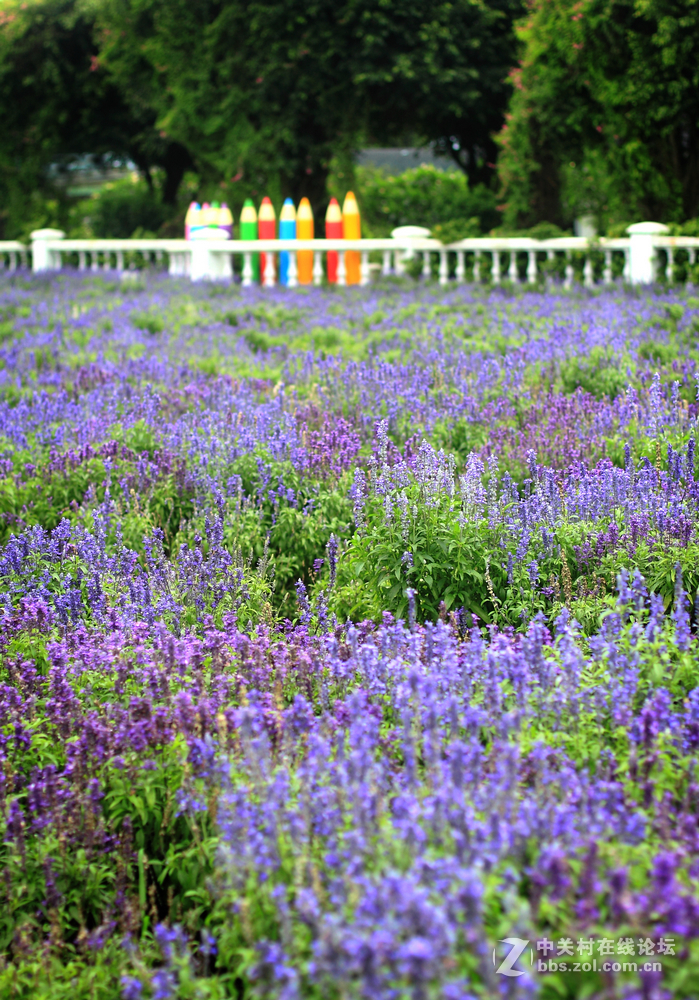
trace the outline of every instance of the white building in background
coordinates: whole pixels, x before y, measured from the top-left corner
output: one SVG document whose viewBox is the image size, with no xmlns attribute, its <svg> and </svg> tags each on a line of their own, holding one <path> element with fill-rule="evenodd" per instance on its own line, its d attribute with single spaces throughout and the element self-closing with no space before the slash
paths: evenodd
<svg viewBox="0 0 699 1000">
<path fill-rule="evenodd" d="M 356 163 L 361 166 L 370 166 L 382 169 L 388 174 L 399 174 L 416 167 L 429 165 L 446 172 L 458 172 L 459 168 L 449 157 L 436 155 L 431 147 L 416 148 L 370 148 L 360 151 L 356 158 Z"/>
</svg>

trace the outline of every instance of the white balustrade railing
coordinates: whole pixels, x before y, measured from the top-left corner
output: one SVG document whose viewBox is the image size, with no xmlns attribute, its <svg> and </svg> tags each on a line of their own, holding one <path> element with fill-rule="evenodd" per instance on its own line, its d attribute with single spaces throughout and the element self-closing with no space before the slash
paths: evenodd
<svg viewBox="0 0 699 1000">
<path fill-rule="evenodd" d="M 313 253 L 312 283 L 319 286 L 325 281 L 324 257 L 329 251 L 338 254 L 337 284 L 347 285 L 347 252 L 359 253 L 359 284 L 368 285 L 374 270 L 386 275 L 410 272 L 428 278 L 435 274 L 440 284 L 489 281 L 494 285 L 519 282 L 532 284 L 557 273 L 567 288 L 580 281 L 586 287 L 611 284 L 617 278 L 636 285 L 651 282 L 662 276 L 669 282 L 677 280 L 679 250 L 685 253 L 687 265 L 696 264 L 699 238 L 667 236 L 667 227 L 653 223 L 631 225 L 628 238 L 590 240 L 583 237 L 564 237 L 540 241 L 529 238 L 471 238 L 445 245 L 426 236 L 408 235 L 426 231 L 409 226 L 397 231 L 392 238 L 351 240 L 323 239 L 304 240 L 132 239 L 67 240 L 60 230 L 40 230 L 32 233 L 31 249 L 18 242 L 0 242 L 0 266 L 11 269 L 27 265 L 30 256 L 33 271 L 50 271 L 73 265 L 79 270 L 125 272 L 145 265 L 166 266 L 169 274 L 197 280 L 231 280 L 236 269 L 245 287 L 253 284 L 253 258 L 264 252 L 267 264 L 259 279 L 264 287 L 273 287 L 278 279 L 276 254 L 288 253 L 288 287 L 298 286 L 298 252 Z M 370 264 L 370 254 L 381 258 L 381 264 Z"/>
<path fill-rule="evenodd" d="M 22 243 L 15 241 L 0 241 L 0 270 L 5 270 L 14 271 L 21 267 L 26 268 L 28 261 L 28 254 L 27 247 Z"/>
</svg>

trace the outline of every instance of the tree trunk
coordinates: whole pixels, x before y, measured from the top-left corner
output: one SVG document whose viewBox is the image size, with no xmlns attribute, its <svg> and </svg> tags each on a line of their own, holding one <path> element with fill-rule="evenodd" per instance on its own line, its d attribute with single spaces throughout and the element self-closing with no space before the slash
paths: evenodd
<svg viewBox="0 0 699 1000">
<path fill-rule="evenodd" d="M 166 177 L 162 195 L 163 203 L 170 205 L 175 205 L 180 184 L 186 171 L 194 169 L 194 164 L 188 150 L 176 141 L 168 144 L 164 155 L 162 159 L 161 164 L 166 173 Z"/>
<path fill-rule="evenodd" d="M 543 220 L 562 227 L 564 223 L 561 199 L 561 181 L 557 162 L 551 151 L 546 150 L 535 151 L 535 159 L 538 164 L 538 168 L 532 176 L 533 191 L 532 192 L 530 218 L 523 220 L 527 225 L 532 225 Z"/>
</svg>

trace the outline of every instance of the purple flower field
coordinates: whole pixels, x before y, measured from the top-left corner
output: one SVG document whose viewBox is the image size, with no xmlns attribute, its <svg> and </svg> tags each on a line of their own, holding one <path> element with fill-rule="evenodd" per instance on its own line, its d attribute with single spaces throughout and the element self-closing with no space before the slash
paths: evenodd
<svg viewBox="0 0 699 1000">
<path fill-rule="evenodd" d="M 0 278 L 0 799 L 2 838 L 0 997 L 48 1000 L 248 1000 L 472 1000 L 491 997 L 652 1000 L 699 996 L 699 481 L 695 451 L 699 365 L 699 298 L 679 290 L 536 291 L 388 283 L 365 289 L 244 290 L 140 274 L 129 282 L 65 273 L 35 279 L 19 273 Z"/>
</svg>

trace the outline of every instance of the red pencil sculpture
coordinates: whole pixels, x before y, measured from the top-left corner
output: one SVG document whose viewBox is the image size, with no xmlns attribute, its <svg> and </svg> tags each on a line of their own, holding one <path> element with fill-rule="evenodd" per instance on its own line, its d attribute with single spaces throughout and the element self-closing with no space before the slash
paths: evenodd
<svg viewBox="0 0 699 1000">
<path fill-rule="evenodd" d="M 332 197 L 328 206 L 325 219 L 325 235 L 327 239 L 343 239 L 343 222 L 342 213 L 338 201 Z M 338 255 L 338 251 L 328 251 L 326 256 L 327 260 L 327 279 L 329 283 L 337 283 Z"/>
<path fill-rule="evenodd" d="M 258 217 L 258 239 L 276 239 L 276 214 L 270 198 L 266 196 L 262 200 Z M 260 253 L 260 281 L 264 286 L 265 280 L 267 257 L 265 253 Z M 272 262 L 272 266 L 274 266 L 274 254 L 270 255 Z"/>
</svg>

